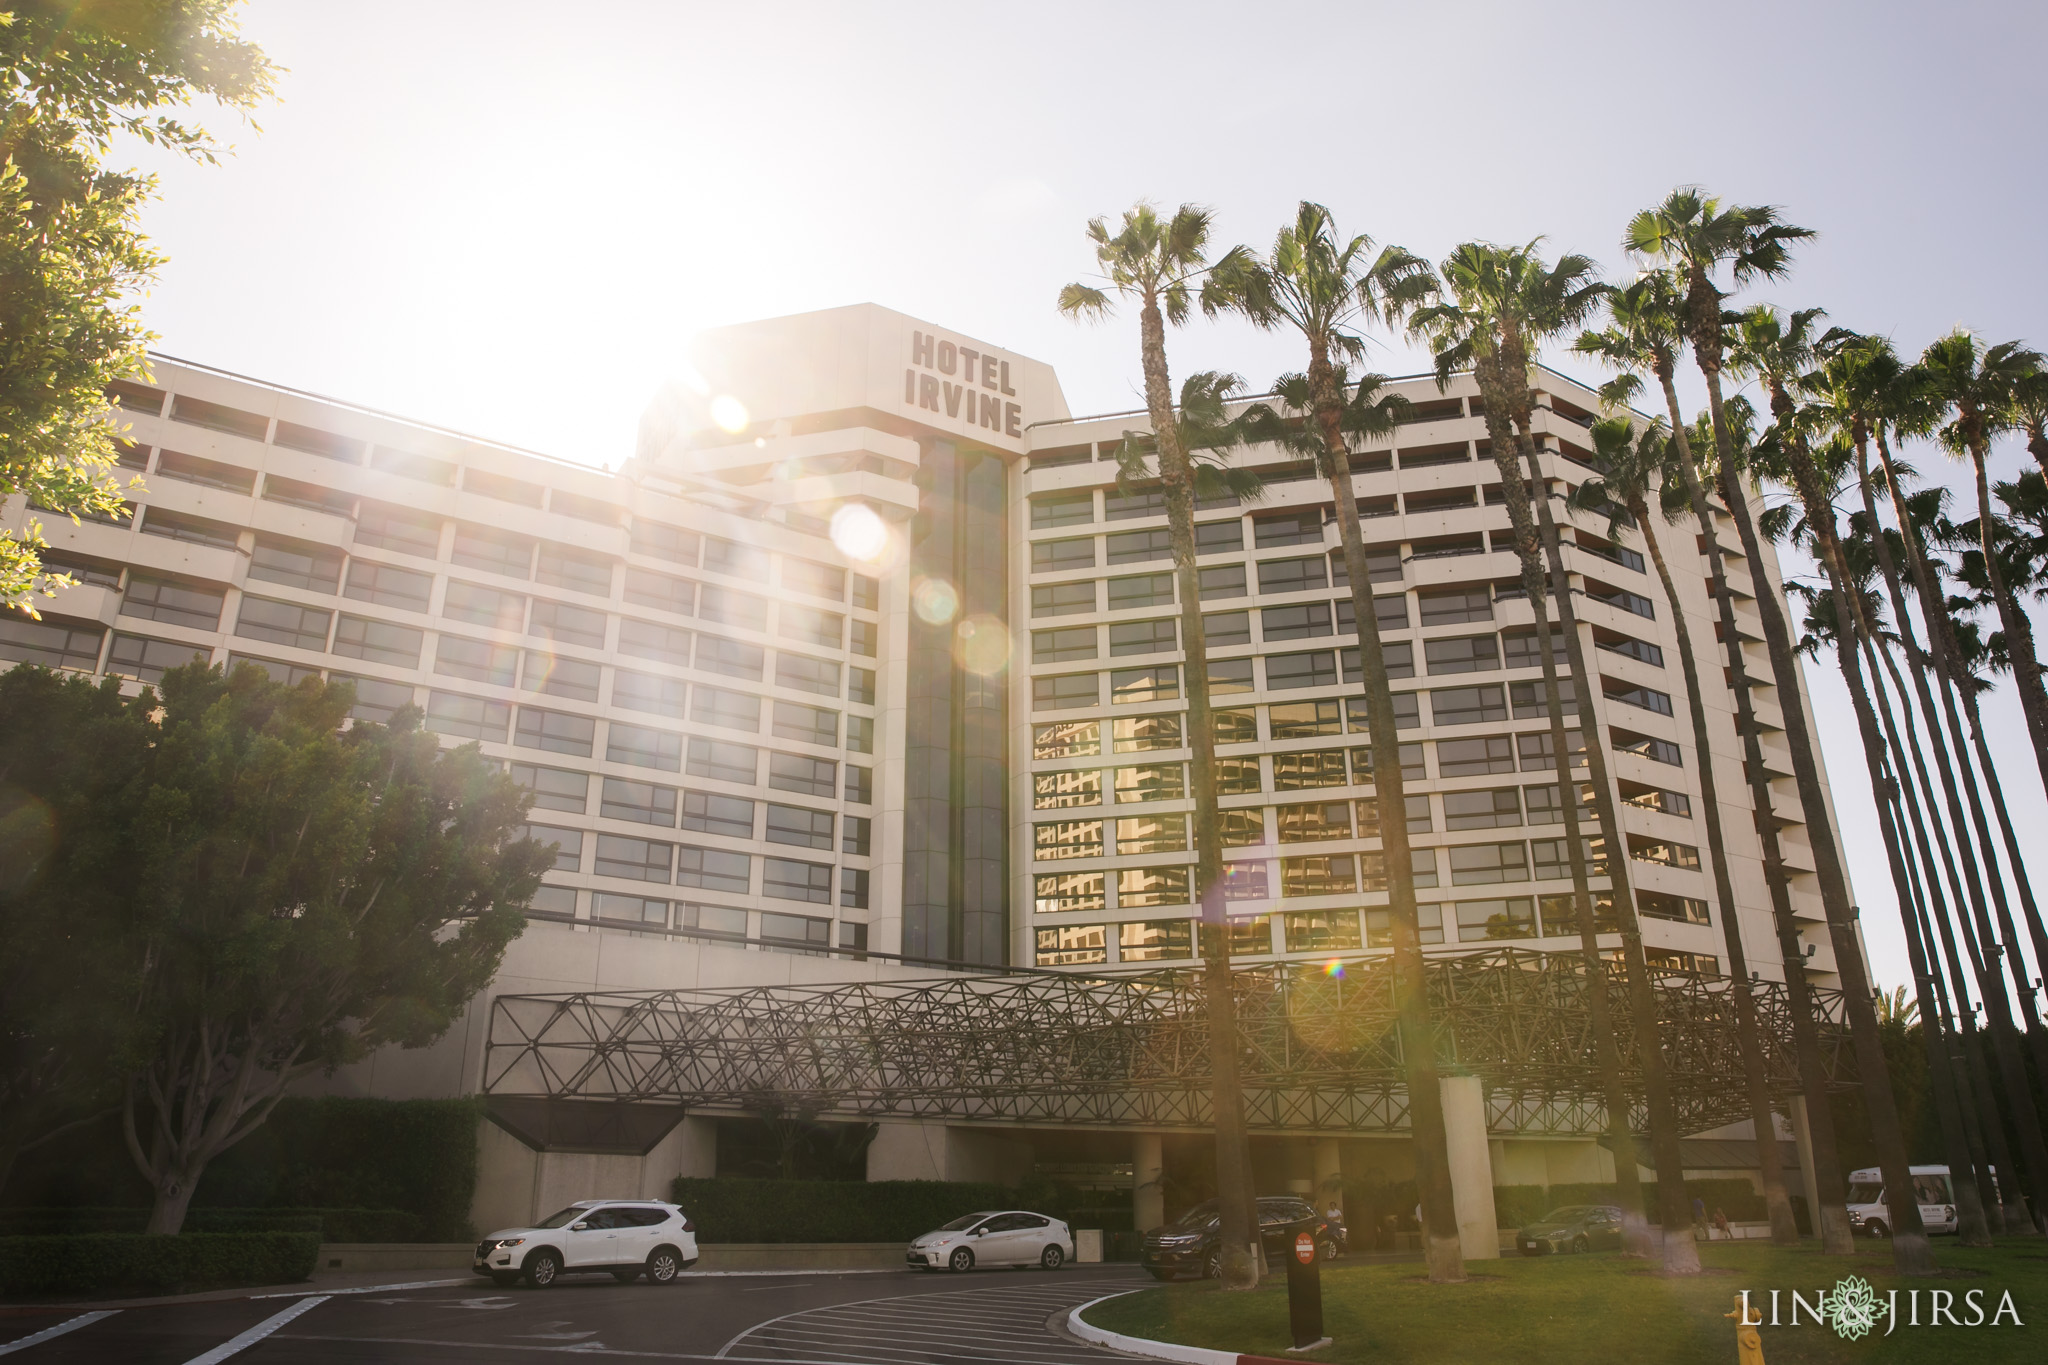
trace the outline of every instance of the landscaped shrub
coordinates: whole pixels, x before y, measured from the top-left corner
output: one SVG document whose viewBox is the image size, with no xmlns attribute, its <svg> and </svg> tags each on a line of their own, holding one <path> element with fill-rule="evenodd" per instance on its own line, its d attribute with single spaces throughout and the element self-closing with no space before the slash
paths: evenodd
<svg viewBox="0 0 2048 1365">
<path fill-rule="evenodd" d="M 1031 1180 L 1015 1188 L 998 1184 L 921 1181 L 798 1181 L 680 1177 L 673 1183 L 673 1198 L 697 1225 L 700 1243 L 905 1242 L 965 1214 L 984 1210 L 1031 1209 L 1074 1225 L 1124 1231 L 1130 1227 L 1130 1207 L 1110 1204 L 1103 1194 Z"/>
<path fill-rule="evenodd" d="M 397 1209 L 196 1208 L 188 1212 L 183 1232 L 312 1231 L 328 1242 L 423 1242 L 425 1221 L 419 1214 Z M 0 1211 L 0 1237 L 116 1232 L 139 1233 L 145 1229 L 150 1211 L 145 1207 L 122 1208 L 49 1208 Z"/>
<path fill-rule="evenodd" d="M 115 1232 L 0 1238 L 0 1295 L 78 1294 L 108 1291 L 179 1292 L 197 1289 L 292 1283 L 308 1279 L 317 1261 L 320 1234 L 308 1231 L 265 1231 L 232 1233 L 189 1233 L 171 1237 Z"/>
</svg>

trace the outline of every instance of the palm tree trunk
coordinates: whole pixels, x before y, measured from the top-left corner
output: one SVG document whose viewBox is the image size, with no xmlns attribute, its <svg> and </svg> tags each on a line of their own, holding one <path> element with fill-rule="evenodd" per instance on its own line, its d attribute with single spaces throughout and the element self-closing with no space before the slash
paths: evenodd
<svg viewBox="0 0 2048 1365">
<path fill-rule="evenodd" d="M 1673 423 L 1673 437 L 1679 451 L 1678 463 L 1708 558 L 1711 587 L 1717 607 L 1737 713 L 1737 728 L 1744 745 L 1746 773 L 1779 944 L 1803 1094 L 1807 1105 L 1816 1189 L 1806 1190 L 1811 1221 L 1828 1255 L 1854 1254 L 1853 1233 L 1847 1219 L 1845 1195 L 1826 1084 L 1826 1073 L 1819 1037 L 1819 1018 L 1790 901 L 1790 879 L 1785 867 L 1772 794 L 1762 754 L 1747 665 L 1717 531 L 1677 402 L 1674 377 L 1668 367 L 1660 367 L 1660 378 Z"/>
<path fill-rule="evenodd" d="M 1795 433 L 1783 443 L 1798 494 L 1806 509 L 1809 530 L 1818 538 L 1836 615 L 1836 655 L 1857 719 L 1873 800 L 1877 804 L 1898 904 L 1903 908 L 1912 903 L 1900 845 L 1889 818 L 1884 744 L 1862 675 L 1859 641 L 1868 631 L 1856 585 L 1841 546 L 1833 507 L 1802 438 Z M 1857 949 L 1854 962 L 1844 964 L 1845 1004 L 1851 1021 L 1865 1103 L 1887 1188 L 1904 1191 L 1912 1188 L 1909 1158 L 1869 982 L 1860 956 L 1860 939 L 1851 923 L 1848 933 L 1836 935 Z M 1891 1205 L 1894 1263 L 1901 1274 L 1924 1275 L 1935 1273 L 1931 1249 L 1916 1199 L 1894 1199 Z M 1788 691 L 1787 716 L 1803 712 L 1797 695 Z M 1825 808 L 1816 800 L 1807 807 L 1825 822 Z"/>
<path fill-rule="evenodd" d="M 1983 437 L 1974 434 L 1969 441 L 1979 513 L 1979 535 L 1986 576 L 2005 636 L 2006 650 L 2044 784 L 2048 788 L 2048 691 L 2044 691 L 2042 669 L 2035 654 L 2031 622 L 2015 598 L 2000 569 L 1994 549 L 1995 516 L 1988 483 L 1988 447 Z"/>
<path fill-rule="evenodd" d="M 1587 663 L 1572 604 L 1570 580 L 1562 558 L 1560 536 L 1551 510 L 1547 484 L 1526 419 L 1518 413 L 1516 438 L 1536 492 L 1534 502 L 1571 671 L 1581 681 L 1576 698 L 1600 828 L 1607 851 L 1613 908 L 1620 934 L 1645 1091 L 1648 1125 L 1658 1178 L 1664 1268 L 1667 1273 L 1694 1274 L 1701 1269 L 1685 1190 L 1679 1128 L 1662 1043 L 1662 1028 L 1641 939 L 1629 877 L 1627 852 L 1617 815 L 1615 796 L 1606 760 L 1606 742 L 1590 684 L 1596 676 Z"/>
<path fill-rule="evenodd" d="M 1147 298 L 1141 314 L 1141 341 L 1146 392 L 1166 498 L 1170 541 L 1180 602 L 1191 755 L 1196 878 L 1209 1024 L 1216 1151 L 1221 1277 L 1225 1289 L 1251 1289 L 1258 1283 L 1258 1260 L 1252 1241 L 1258 1236 L 1241 1079 L 1241 1051 L 1222 877 L 1214 730 L 1206 668 L 1206 640 L 1201 611 L 1193 523 L 1194 483 L 1191 461 L 1179 442 L 1165 353 L 1163 316 L 1155 299 Z"/>
<path fill-rule="evenodd" d="M 1639 496 L 1630 505 L 1663 587 L 1673 618 L 1692 725 L 1709 852 L 1729 966 L 1729 978 L 1736 1008 L 1738 1045 L 1759 1153 L 1762 1181 L 1775 1244 L 1796 1245 L 1798 1233 L 1785 1182 L 1747 959 L 1741 933 L 1721 817 L 1707 715 L 1685 610 L 1653 526 L 1647 499 Z"/>
<path fill-rule="evenodd" d="M 1373 775 L 1392 919 L 1394 986 L 1409 1097 L 1410 1124 L 1422 1212 L 1425 1252 L 1431 1283 L 1452 1283 L 1466 1280 L 1452 1186 L 1436 1052 L 1436 1033 L 1429 1012 L 1414 889 L 1413 859 L 1406 818 L 1405 781 L 1399 755 L 1398 726 L 1386 671 L 1346 443 L 1341 426 L 1342 399 L 1328 354 L 1312 349 L 1309 379 L 1323 440 L 1353 600 L 1373 762 Z"/>
</svg>

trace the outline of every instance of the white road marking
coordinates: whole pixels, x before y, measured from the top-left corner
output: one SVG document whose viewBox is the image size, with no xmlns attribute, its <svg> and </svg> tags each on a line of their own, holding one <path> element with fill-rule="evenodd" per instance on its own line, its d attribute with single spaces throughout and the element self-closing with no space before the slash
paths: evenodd
<svg viewBox="0 0 2048 1365">
<path fill-rule="evenodd" d="M 317 1295 L 323 1297 L 391 1292 L 414 1289 L 468 1285 L 476 1283 L 475 1276 L 458 1279 L 445 1279 L 341 1288 L 318 1288 L 299 1291 L 277 1292 L 248 1296 L 253 1300 L 308 1297 Z"/>
<path fill-rule="evenodd" d="M 758 1324 L 725 1343 L 717 1357 L 728 1360 L 828 1360 L 843 1365 L 898 1365 L 906 1361 L 946 1362 L 950 1365 L 1052 1365 L 1107 1358 L 1112 1354 L 1070 1341 L 1046 1330 L 1047 1314 L 1099 1296 L 1101 1283 L 1039 1283 L 978 1290 L 959 1289 L 853 1302 L 798 1311 Z"/>
<path fill-rule="evenodd" d="M 209 1351 L 191 1359 L 184 1365 L 216 1365 L 266 1338 L 295 1319 L 328 1300 L 326 1296 L 316 1296 L 302 1299 Z"/>
<path fill-rule="evenodd" d="M 0 1346 L 0 1356 L 23 1350 L 88 1326 L 117 1314 L 121 1310 L 102 1310 L 83 1314 L 35 1333 Z"/>
</svg>

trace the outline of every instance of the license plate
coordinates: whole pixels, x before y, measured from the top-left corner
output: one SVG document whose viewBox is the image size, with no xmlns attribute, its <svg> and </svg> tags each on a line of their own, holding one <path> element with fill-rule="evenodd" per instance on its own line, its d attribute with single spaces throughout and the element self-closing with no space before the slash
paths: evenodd
<svg viewBox="0 0 2048 1365">
<path fill-rule="evenodd" d="M 1535 1250 L 1538 1244 L 1533 1241 L 1529 1241 L 1524 1243 L 1525 1249 Z"/>
</svg>

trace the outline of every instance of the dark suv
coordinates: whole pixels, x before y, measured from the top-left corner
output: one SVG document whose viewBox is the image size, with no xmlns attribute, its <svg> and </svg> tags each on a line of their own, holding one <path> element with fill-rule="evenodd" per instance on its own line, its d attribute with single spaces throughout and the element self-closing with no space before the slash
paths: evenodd
<svg viewBox="0 0 2048 1365">
<path fill-rule="evenodd" d="M 1166 1280 L 1187 1276 L 1214 1278 L 1220 1273 L 1219 1221 L 1215 1199 L 1193 1207 L 1175 1221 L 1145 1234 L 1139 1264 L 1157 1279 Z M 1333 1239 L 1327 1221 L 1304 1199 L 1288 1196 L 1270 1196 L 1257 1199 L 1260 1233 L 1269 1265 L 1278 1267 L 1291 1252 L 1297 1226 L 1306 1225 L 1320 1246 Z"/>
</svg>

